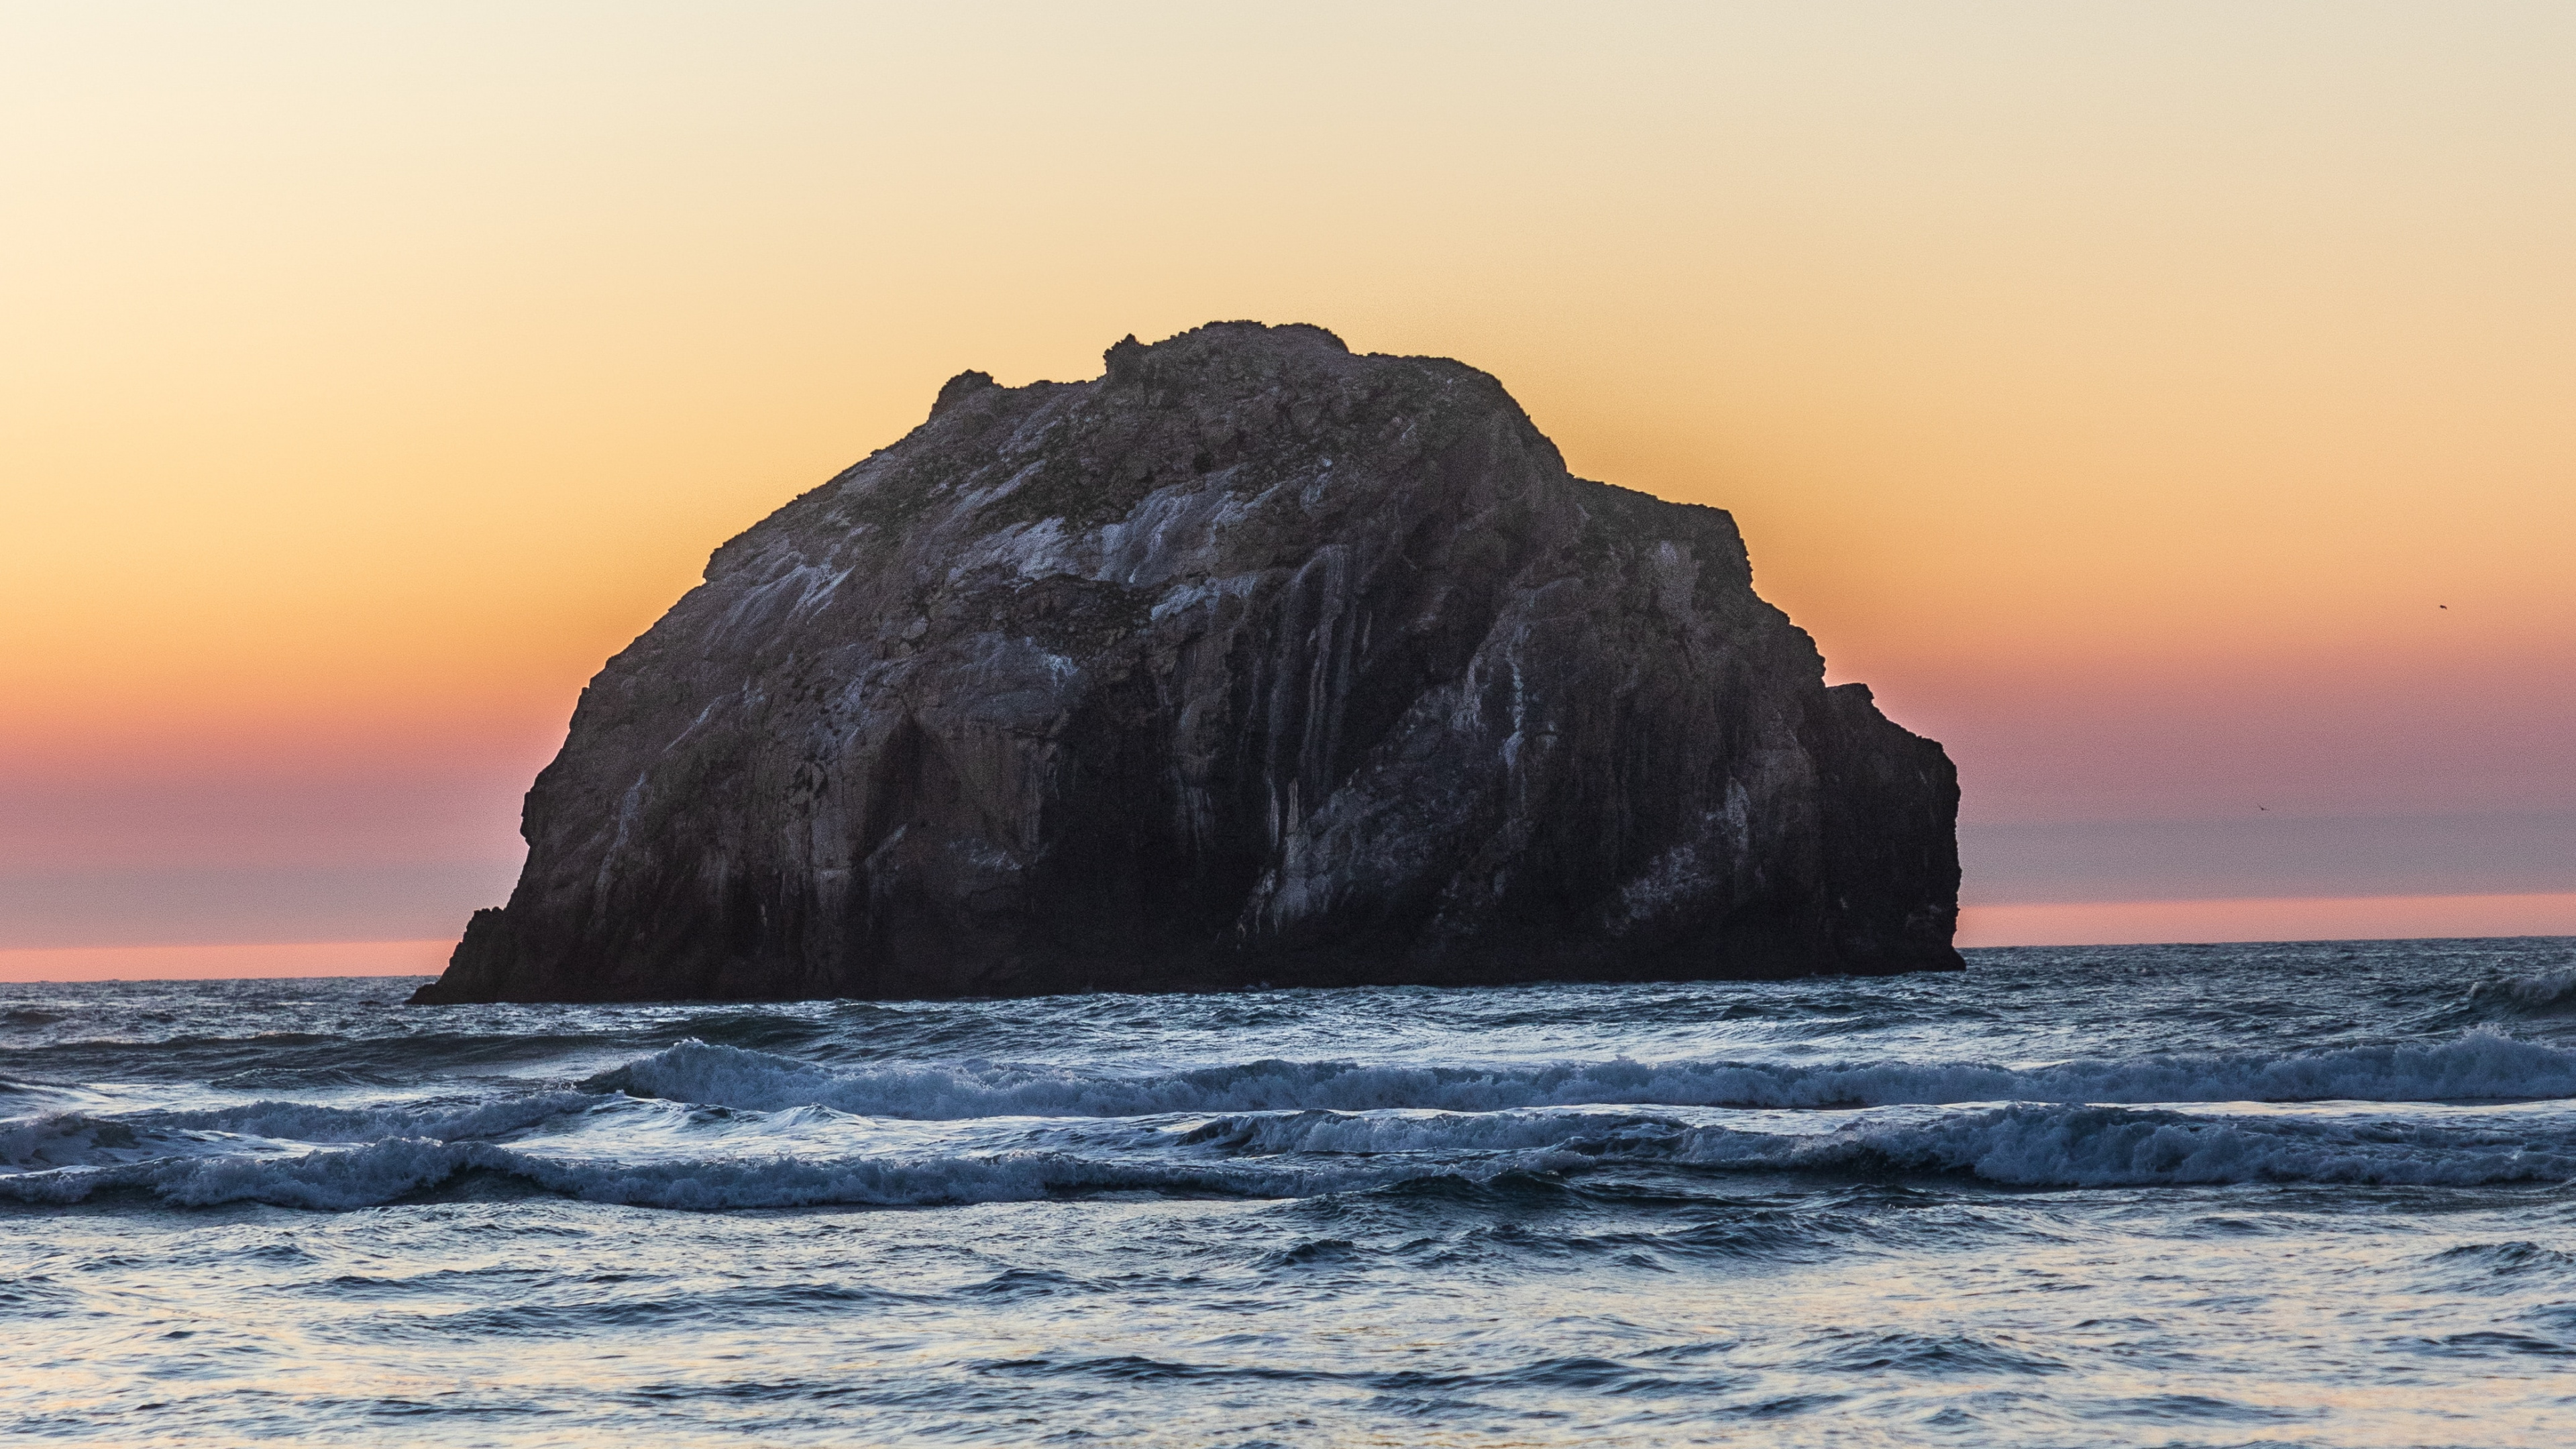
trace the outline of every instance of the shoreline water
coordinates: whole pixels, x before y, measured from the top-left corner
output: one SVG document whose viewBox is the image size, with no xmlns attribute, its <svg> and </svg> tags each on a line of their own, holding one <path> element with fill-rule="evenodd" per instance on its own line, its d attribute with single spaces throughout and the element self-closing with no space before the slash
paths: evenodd
<svg viewBox="0 0 2576 1449">
<path fill-rule="evenodd" d="M 1260 992 L 1227 996 L 396 1010 L 400 980 L 0 986 L 0 1317 L 25 1356 L 0 1393 L 0 1425 L 75 1442 L 365 1438 L 372 1442 L 948 1442 L 1327 1443 L 1500 1435 L 1522 1442 L 2043 1443 L 2551 1444 L 2576 1423 L 2576 1201 L 2576 939 L 1979 951 L 1966 974 L 1656 985 Z"/>
</svg>

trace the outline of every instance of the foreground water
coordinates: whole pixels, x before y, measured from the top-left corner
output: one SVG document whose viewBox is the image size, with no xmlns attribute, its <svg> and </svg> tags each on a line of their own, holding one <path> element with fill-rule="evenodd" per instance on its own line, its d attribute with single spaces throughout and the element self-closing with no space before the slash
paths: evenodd
<svg viewBox="0 0 2576 1449">
<path fill-rule="evenodd" d="M 0 1432 L 78 1442 L 602 1443 L 1662 1444 L 2566 1445 L 2576 1421 L 2576 940 L 1977 951 L 1969 974 L 1884 980 L 736 1006 L 403 1008 L 408 980 L 0 986 Z"/>
</svg>

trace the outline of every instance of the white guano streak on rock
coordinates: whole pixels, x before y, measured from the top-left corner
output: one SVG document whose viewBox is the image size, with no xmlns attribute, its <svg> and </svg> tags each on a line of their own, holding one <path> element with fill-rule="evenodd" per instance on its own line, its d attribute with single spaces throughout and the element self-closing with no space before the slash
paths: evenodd
<svg viewBox="0 0 2576 1449">
<path fill-rule="evenodd" d="M 983 538 L 965 550 L 958 562 L 946 571 L 946 579 L 953 584 L 983 568 L 999 568 L 1027 580 L 1053 575 L 1082 573 L 1074 557 L 1080 543 L 1088 541 L 1077 535 L 1069 536 L 1060 517 L 1049 516 L 1033 524 L 1015 523 Z"/>
<path fill-rule="evenodd" d="M 664 746 L 661 752 L 666 755 L 676 748 L 708 720 L 721 699 L 709 701 L 683 730 Z"/>
<path fill-rule="evenodd" d="M 1156 588 L 1176 577 L 1209 571 L 1216 564 L 1218 532 L 1228 511 L 1229 494 L 1210 477 L 1158 489 L 1139 502 L 1123 519 L 1104 524 L 1098 532 L 1099 557 L 1093 578 L 1134 588 Z"/>
<path fill-rule="evenodd" d="M 1214 605 L 1228 598 L 1240 599 L 1249 596 L 1269 574 L 1265 573 L 1246 573 L 1219 578 L 1191 580 L 1175 586 L 1151 607 L 1149 618 L 1158 623 L 1170 616 L 1204 605 Z"/>
<path fill-rule="evenodd" d="M 630 840 L 647 784 L 647 774 L 640 772 L 621 799 L 614 836 L 608 848 L 603 853 L 594 888 L 594 910 L 604 909 L 618 859 Z"/>
<path fill-rule="evenodd" d="M 761 582 L 743 588 L 732 604 L 705 632 L 704 639 L 709 647 L 719 646 L 747 628 L 768 629 L 772 615 L 783 613 L 786 618 L 795 618 L 826 599 L 851 572 L 847 567 L 834 573 L 826 564 L 807 561 L 789 551 L 786 557 L 797 560 Z M 777 607 L 790 590 L 797 596 L 783 611 Z"/>
</svg>

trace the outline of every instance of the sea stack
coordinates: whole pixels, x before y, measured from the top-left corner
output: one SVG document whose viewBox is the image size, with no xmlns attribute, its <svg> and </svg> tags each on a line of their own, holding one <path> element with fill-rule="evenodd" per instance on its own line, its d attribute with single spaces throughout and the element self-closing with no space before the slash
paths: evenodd
<svg viewBox="0 0 2576 1449">
<path fill-rule="evenodd" d="M 448 969 L 416 1003 L 997 995 L 1355 984 L 1742 978 L 1956 968 L 1956 775 L 1940 746 L 1888 721 L 1861 684 L 1828 687 L 1811 638 L 1753 592 L 1747 553 L 1729 514 L 1578 479 L 1494 378 L 1449 359 L 1354 354 L 1322 328 L 1219 322 L 1152 345 L 1118 342 L 1098 380 L 1004 387 L 977 371 L 950 380 L 922 426 L 717 549 L 701 584 L 592 680 L 523 810 L 529 858 L 506 907 L 476 912 Z"/>
</svg>

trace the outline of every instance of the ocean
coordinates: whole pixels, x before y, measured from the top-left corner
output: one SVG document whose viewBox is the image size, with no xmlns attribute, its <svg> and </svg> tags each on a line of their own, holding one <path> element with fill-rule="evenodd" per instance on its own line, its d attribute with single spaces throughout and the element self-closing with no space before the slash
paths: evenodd
<svg viewBox="0 0 2576 1449">
<path fill-rule="evenodd" d="M 2576 1421 L 2576 940 L 1972 950 L 1966 974 L 1782 982 L 1311 991 L 924 1002 L 406 1008 L 410 979 L 0 985 L 0 1434 L 75 1444 L 694 1444 L 2566 1446 Z"/>
</svg>

